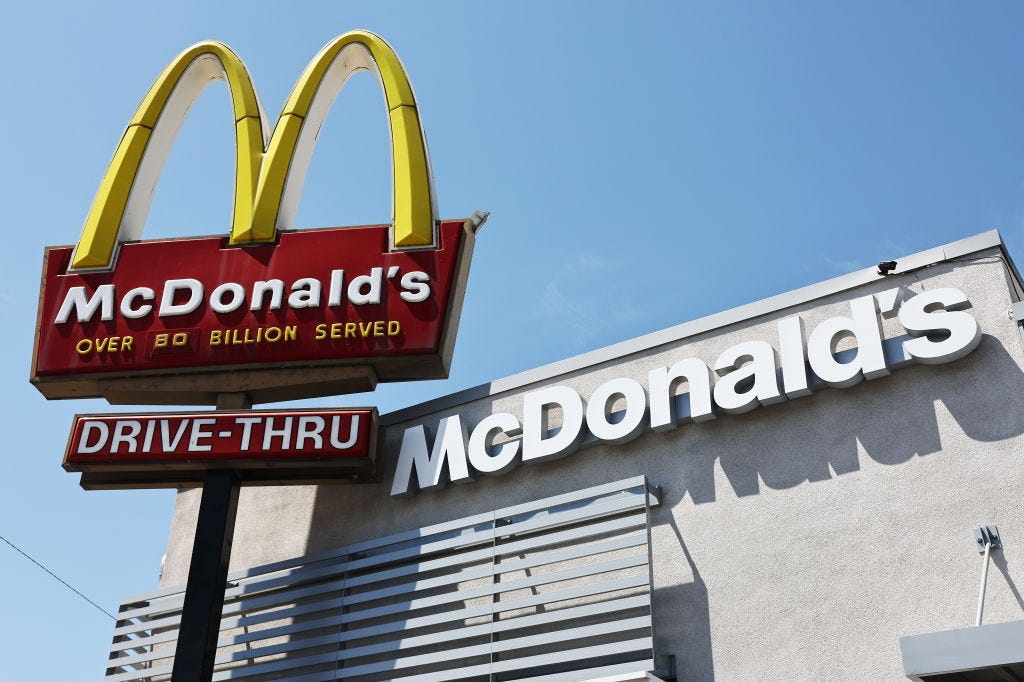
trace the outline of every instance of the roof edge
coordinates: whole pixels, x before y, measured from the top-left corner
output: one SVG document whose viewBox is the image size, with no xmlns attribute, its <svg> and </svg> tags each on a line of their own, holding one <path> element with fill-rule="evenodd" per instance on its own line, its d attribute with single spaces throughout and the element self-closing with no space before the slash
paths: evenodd
<svg viewBox="0 0 1024 682">
<path fill-rule="evenodd" d="M 756 301 L 542 366 L 400 409 L 380 416 L 381 425 L 390 426 L 476 400 L 519 389 L 532 384 L 682 340 L 686 338 L 775 312 L 878 281 L 888 276 L 901 274 L 955 259 L 990 248 L 999 247 L 1006 257 L 1008 268 L 1020 286 L 1021 278 L 1006 249 L 998 230 L 993 229 L 917 253 L 897 258 L 897 268 L 888 275 L 880 275 L 874 266 Z"/>
</svg>

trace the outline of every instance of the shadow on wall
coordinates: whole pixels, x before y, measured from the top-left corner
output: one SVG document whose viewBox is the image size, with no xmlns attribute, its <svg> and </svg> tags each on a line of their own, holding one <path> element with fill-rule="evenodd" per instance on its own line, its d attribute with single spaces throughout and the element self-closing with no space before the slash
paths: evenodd
<svg viewBox="0 0 1024 682">
<path fill-rule="evenodd" d="M 942 449 L 939 425 L 942 404 L 968 438 L 983 442 L 998 441 L 1024 433 L 1024 415 L 1006 396 L 1019 395 L 1024 388 L 1024 374 L 997 339 L 986 334 L 975 353 L 950 365 L 910 367 L 848 389 L 832 389 L 738 416 L 727 416 L 702 424 L 681 426 L 675 431 L 647 436 L 651 438 L 674 439 L 673 449 L 685 454 L 673 462 L 682 474 L 678 478 L 697 505 L 716 500 L 714 463 L 717 459 L 736 496 L 758 495 L 762 484 L 772 489 L 790 488 L 807 481 L 821 481 L 859 470 L 858 442 L 870 459 L 885 465 L 900 465 L 915 456 L 934 454 Z"/>
<path fill-rule="evenodd" d="M 706 423 L 684 425 L 672 431 L 645 434 L 630 444 L 599 446 L 557 461 L 524 467 L 506 477 L 487 478 L 451 490 L 443 499 L 432 492 L 397 504 L 380 504 L 380 487 L 346 487 L 341 495 L 329 486 L 320 487 L 312 513 L 309 552 L 470 513 L 479 513 L 495 507 L 565 492 L 572 484 L 591 485 L 645 473 L 653 483 L 665 486 L 663 503 L 652 523 L 672 529 L 690 577 L 654 591 L 655 633 L 672 633 L 672 640 L 655 643 L 658 652 L 675 654 L 680 679 L 715 680 L 708 588 L 684 540 L 683 530 L 670 510 L 677 509 L 688 494 L 696 504 L 715 502 L 715 460 L 737 496 L 760 494 L 762 488 L 787 489 L 809 481 L 825 481 L 861 469 L 861 451 L 876 463 L 893 466 L 943 450 L 941 434 L 959 431 L 976 442 L 996 442 L 1024 434 L 1024 414 L 1010 397 L 1024 392 L 1024 373 L 997 338 L 986 335 L 973 354 L 947 365 L 910 367 L 848 389 L 829 390 L 738 416 L 727 415 Z M 1024 599 L 1010 580 L 1006 557 L 996 552 L 993 559 L 1023 609 Z M 341 520 L 371 509 L 353 538 L 350 527 Z M 394 467 L 393 452 L 384 459 L 386 480 Z M 954 449 L 963 438 L 951 438 L 945 447 Z"/>
<path fill-rule="evenodd" d="M 991 553 L 991 559 L 993 563 L 1000 571 L 1009 589 L 1013 595 L 1020 609 L 1024 612 L 1024 599 L 1010 575 L 1008 565 L 1009 563 L 1005 554 L 1005 546 L 1003 550 Z"/>
<path fill-rule="evenodd" d="M 664 514 L 666 526 L 670 527 L 675 535 L 692 575 L 692 581 L 655 589 L 653 595 L 654 612 L 655 652 L 676 655 L 676 671 L 679 680 L 699 680 L 711 682 L 715 679 L 708 595 L 707 587 L 686 545 L 676 520 L 672 514 Z M 682 497 L 665 491 L 662 509 L 670 510 L 680 503 Z M 674 633 L 673 642 L 685 642 L 685 646 L 681 648 L 659 638 L 659 633 Z"/>
</svg>

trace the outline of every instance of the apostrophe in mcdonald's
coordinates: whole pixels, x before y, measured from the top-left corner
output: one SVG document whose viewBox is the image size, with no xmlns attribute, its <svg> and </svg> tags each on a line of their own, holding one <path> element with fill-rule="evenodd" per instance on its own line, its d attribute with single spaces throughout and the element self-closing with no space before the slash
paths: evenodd
<svg viewBox="0 0 1024 682">
<path fill-rule="evenodd" d="M 412 87 L 397 54 L 383 39 L 367 31 L 351 31 L 329 42 L 310 62 L 297 81 L 271 131 L 245 64 L 227 45 L 202 41 L 180 53 L 159 75 L 132 116 L 91 206 L 77 246 L 46 249 L 32 381 L 48 398 L 103 397 L 113 402 L 210 404 L 218 393 L 244 389 L 258 402 L 371 390 L 377 382 L 446 377 L 448 370 L 475 234 L 487 216 L 482 211 L 465 220 L 438 221 L 425 137 Z M 360 70 L 373 74 L 383 89 L 391 135 L 393 182 L 391 223 L 372 226 L 295 231 L 291 229 L 318 132 L 349 75 Z M 222 236 L 139 242 L 152 194 L 176 135 L 191 105 L 214 79 L 227 83 L 235 122 L 236 166 L 231 224 L 202 231 Z M 98 323 L 109 338 L 130 338 L 142 348 L 111 363 L 91 362 L 74 344 L 94 332 Z M 329 342 L 339 321 L 374 320 L 354 330 L 361 342 Z M 259 258 L 247 257 L 248 247 L 259 251 Z"/>
</svg>

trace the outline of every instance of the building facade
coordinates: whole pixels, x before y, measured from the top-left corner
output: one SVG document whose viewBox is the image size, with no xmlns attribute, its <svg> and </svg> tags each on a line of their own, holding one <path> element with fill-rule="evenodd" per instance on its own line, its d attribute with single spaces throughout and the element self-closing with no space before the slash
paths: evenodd
<svg viewBox="0 0 1024 682">
<path fill-rule="evenodd" d="M 230 564 L 236 589 L 255 568 L 279 562 L 277 585 L 288 585 L 289 560 L 308 556 L 310 564 L 344 546 L 348 562 L 371 555 L 373 539 L 460 533 L 445 525 L 464 518 L 471 529 L 488 513 L 549 500 L 529 514 L 574 512 L 595 503 L 563 497 L 623 481 L 646 481 L 653 496 L 642 503 L 649 556 L 630 564 L 625 540 L 600 559 L 610 571 L 648 567 L 653 667 L 644 672 L 663 677 L 685 680 L 893 680 L 943 671 L 916 669 L 902 651 L 899 638 L 974 626 L 982 561 L 971 530 L 989 523 L 999 527 L 1003 548 L 991 551 L 983 623 L 1010 623 L 1024 619 L 1024 505 L 1021 500 L 1024 459 L 1024 344 L 1013 306 L 1022 299 L 1022 283 L 997 233 L 988 232 L 900 259 L 886 275 L 870 268 L 382 416 L 382 479 L 379 484 L 260 487 L 242 489 Z M 432 645 L 429 632 L 369 661 L 408 661 L 371 669 L 366 679 L 520 679 L 515 673 L 468 661 L 463 678 L 438 672 L 458 644 Z M 584 548 L 615 534 L 587 524 L 620 517 L 611 511 L 574 516 L 558 542 L 560 590 L 594 582 Z M 186 580 L 201 492 L 185 490 L 177 498 L 161 585 L 164 595 Z M 536 660 L 532 679 L 599 679 L 559 667 L 553 625 L 503 657 Z M 608 653 L 605 679 L 640 679 L 619 671 L 614 627 L 583 618 L 574 648 Z M 416 594 L 436 595 L 412 563 L 408 567 L 399 604 L 416 607 Z M 520 580 L 524 596 L 556 589 L 526 568 L 484 581 Z M 260 663 L 239 655 L 242 639 L 225 640 L 224 679 L 244 676 L 238 665 Z M 547 614 L 598 600 L 577 594 L 506 615 Z M 319 660 L 319 673 L 296 671 L 294 679 L 348 679 L 344 665 Z M 446 583 L 468 586 L 460 606 L 500 598 L 472 591 L 473 573 Z M 449 622 L 447 632 L 502 620 L 493 617 Z M 288 661 L 289 651 L 283 644 L 260 661 Z M 512 512 L 501 512 L 493 523 L 518 523 Z M 978 674 L 957 679 L 1019 679 Z M 503 640 L 491 630 L 489 647 Z M 237 620 L 223 631 L 241 632 Z M 356 594 L 351 583 L 337 593 Z M 284 629 L 275 643 L 290 641 Z"/>
</svg>

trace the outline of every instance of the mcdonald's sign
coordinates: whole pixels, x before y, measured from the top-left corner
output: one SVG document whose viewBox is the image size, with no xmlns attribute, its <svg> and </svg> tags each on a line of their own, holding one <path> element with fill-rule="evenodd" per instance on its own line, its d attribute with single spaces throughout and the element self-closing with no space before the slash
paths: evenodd
<svg viewBox="0 0 1024 682">
<path fill-rule="evenodd" d="M 414 95 L 404 69 L 391 47 L 372 32 L 354 31 L 332 40 L 313 58 L 296 84 L 271 132 L 246 66 L 232 50 L 218 42 L 202 42 L 184 51 L 167 66 L 149 90 L 129 124 L 104 177 L 76 246 L 46 248 L 31 381 L 48 398 L 104 397 L 112 403 L 213 404 L 218 393 L 245 392 L 256 402 L 301 398 L 373 389 L 377 382 L 446 377 L 476 231 L 487 217 L 480 211 L 468 220 L 438 221 L 426 144 Z M 318 131 L 348 77 L 361 69 L 375 75 L 383 88 L 390 126 L 393 167 L 393 220 L 389 225 L 292 230 L 292 223 Z M 236 169 L 232 220 L 228 236 L 139 241 L 151 197 L 171 145 L 191 104 L 213 79 L 227 82 L 235 119 Z"/>
</svg>

